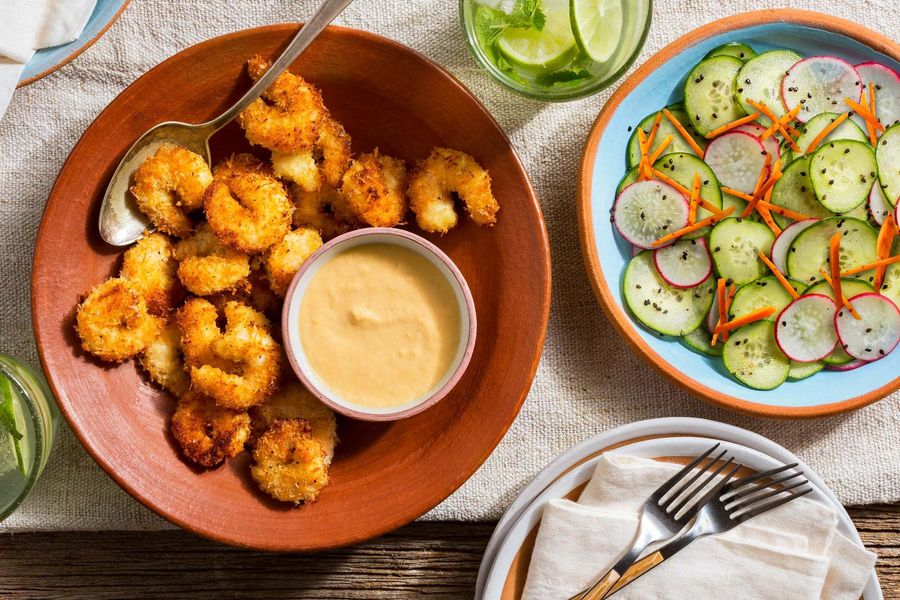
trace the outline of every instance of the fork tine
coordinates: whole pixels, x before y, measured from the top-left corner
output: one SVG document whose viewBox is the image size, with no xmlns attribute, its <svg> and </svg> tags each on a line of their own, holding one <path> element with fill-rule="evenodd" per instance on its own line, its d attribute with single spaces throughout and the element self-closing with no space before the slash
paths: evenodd
<svg viewBox="0 0 900 600">
<path fill-rule="evenodd" d="M 740 497 L 736 503 L 725 508 L 729 512 L 735 512 L 757 502 L 788 491 L 807 484 L 808 480 L 804 479 L 787 486 L 783 486 L 779 488 L 772 489 L 760 486 L 757 490 L 749 493 L 745 497 Z M 757 494 L 760 491 L 765 492 Z"/>
<path fill-rule="evenodd" d="M 735 518 L 741 522 L 753 517 L 758 516 L 762 514 L 805 495 L 813 491 L 812 487 L 796 492 L 790 492 L 788 496 L 772 501 L 747 511 L 739 515 Z"/>
<path fill-rule="evenodd" d="M 736 480 L 730 483 L 726 492 L 721 498 L 724 500 L 738 493 L 738 489 L 746 485 L 772 476 L 797 467 L 799 463 L 791 463 L 780 467 L 750 475 L 744 477 Z"/>
<path fill-rule="evenodd" d="M 717 442 L 705 452 L 696 458 L 657 489 L 653 496 L 658 500 L 660 498 L 666 494 L 687 474 L 719 447 L 720 443 Z"/>
<path fill-rule="evenodd" d="M 675 500 L 683 493 L 687 490 L 705 473 L 715 464 L 725 456 L 727 450 L 722 450 L 717 456 L 711 457 L 708 463 L 700 469 L 695 472 L 686 482 L 680 482 L 678 488 L 674 490 L 672 494 L 666 498 L 665 504 L 671 504 Z M 663 502 L 659 502 L 660 506 L 664 506 Z"/>
<path fill-rule="evenodd" d="M 734 458 L 732 457 L 713 472 L 709 474 L 702 484 L 694 488 L 686 497 L 681 500 L 676 507 L 666 510 L 674 517 L 701 491 L 717 476 L 726 468 L 733 463 Z M 696 503 L 685 513 L 684 518 L 691 518 L 708 499 L 704 499 Z M 714 488 L 714 491 L 721 488 L 740 467 L 740 465 L 735 465 L 734 469 Z"/>
</svg>

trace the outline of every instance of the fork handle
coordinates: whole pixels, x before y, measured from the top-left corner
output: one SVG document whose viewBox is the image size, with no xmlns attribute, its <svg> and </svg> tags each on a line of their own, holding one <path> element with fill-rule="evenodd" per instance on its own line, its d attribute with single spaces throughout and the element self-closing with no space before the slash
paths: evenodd
<svg viewBox="0 0 900 600">
<path fill-rule="evenodd" d="M 628 569 L 618 579 L 601 598 L 604 598 L 616 592 L 632 582 L 636 579 L 657 566 L 666 559 L 661 552 L 656 551 L 638 561 Z"/>
<path fill-rule="evenodd" d="M 612 569 L 597 582 L 588 590 L 580 596 L 580 600 L 599 600 L 604 597 L 607 593 L 611 591 L 620 580 L 621 576 L 615 569 Z"/>
<path fill-rule="evenodd" d="M 603 597 L 603 594 L 610 589 L 637 559 L 640 554 L 651 540 L 646 538 L 645 532 L 639 531 L 632 545 L 624 555 L 596 582 L 580 592 L 571 597 L 569 600 L 596 600 Z"/>
</svg>

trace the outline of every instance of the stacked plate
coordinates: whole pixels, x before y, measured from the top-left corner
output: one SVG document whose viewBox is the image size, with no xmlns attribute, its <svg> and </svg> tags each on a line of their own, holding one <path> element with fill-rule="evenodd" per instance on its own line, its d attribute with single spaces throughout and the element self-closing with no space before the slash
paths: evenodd
<svg viewBox="0 0 900 600">
<path fill-rule="evenodd" d="M 545 505 L 551 500 L 562 498 L 575 499 L 592 475 L 601 456 L 606 452 L 621 453 L 646 458 L 671 460 L 676 457 L 694 457 L 708 449 L 711 443 L 717 441 L 740 463 L 753 470 L 766 470 L 783 464 L 796 462 L 815 489 L 808 497 L 832 507 L 838 514 L 838 530 L 862 546 L 862 542 L 848 514 L 834 495 L 814 471 L 783 447 L 759 435 L 743 429 L 707 420 L 688 418 L 667 418 L 648 420 L 612 429 L 574 446 L 555 459 L 529 483 L 503 516 L 487 546 L 481 565 L 476 586 L 476 599 L 493 600 L 518 600 L 524 586 L 536 534 Z M 879 600 L 883 598 L 874 569 L 864 591 L 863 600 Z"/>
</svg>

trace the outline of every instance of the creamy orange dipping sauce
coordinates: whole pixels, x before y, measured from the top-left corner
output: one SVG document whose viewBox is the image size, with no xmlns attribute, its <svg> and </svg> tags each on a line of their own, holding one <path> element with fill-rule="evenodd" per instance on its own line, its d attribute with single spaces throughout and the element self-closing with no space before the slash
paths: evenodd
<svg viewBox="0 0 900 600">
<path fill-rule="evenodd" d="M 392 244 L 372 243 L 354 247 L 337 254 L 314 274 L 302 298 L 299 320 L 300 337 L 304 352 L 313 370 L 329 388 L 347 402 L 369 408 L 389 408 L 398 407 L 420 398 L 434 389 L 456 363 L 461 333 L 460 308 L 451 285 L 435 265 L 412 250 Z"/>
</svg>

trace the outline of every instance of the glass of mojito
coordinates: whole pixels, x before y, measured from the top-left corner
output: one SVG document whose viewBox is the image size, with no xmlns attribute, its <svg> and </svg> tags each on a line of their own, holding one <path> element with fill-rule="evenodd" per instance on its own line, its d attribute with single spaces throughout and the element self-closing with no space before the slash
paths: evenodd
<svg viewBox="0 0 900 600">
<path fill-rule="evenodd" d="M 567 101 L 589 96 L 612 84 L 625 72 L 637 57 L 645 41 L 651 22 L 652 0 L 460 0 L 461 23 L 471 52 L 476 60 L 500 83 L 525 96 L 545 101 Z"/>
<path fill-rule="evenodd" d="M 29 367 L 8 356 L 0 354 L 0 522 L 12 513 L 25 498 L 42 472 L 50 453 L 59 416 L 55 403 L 44 379 Z"/>
</svg>

